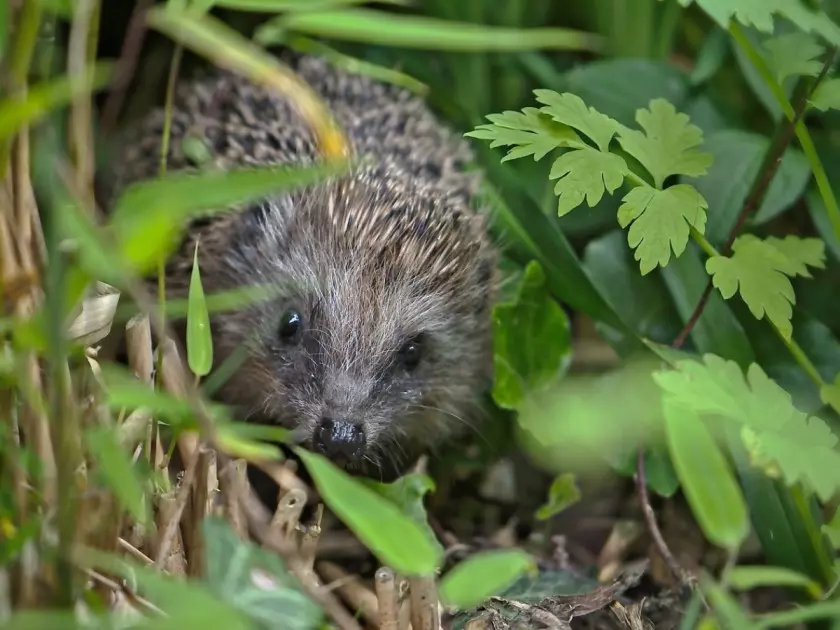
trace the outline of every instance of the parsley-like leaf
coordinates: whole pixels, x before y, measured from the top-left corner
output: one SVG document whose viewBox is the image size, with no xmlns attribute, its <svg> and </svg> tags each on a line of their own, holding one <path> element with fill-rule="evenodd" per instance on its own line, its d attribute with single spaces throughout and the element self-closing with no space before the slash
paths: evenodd
<svg viewBox="0 0 840 630">
<path fill-rule="evenodd" d="M 541 114 L 539 108 L 527 107 L 520 112 L 511 111 L 485 116 L 491 123 L 477 126 L 475 130 L 468 132 L 465 136 L 491 141 L 490 148 L 515 145 L 501 161 L 503 162 L 533 155 L 536 162 L 541 159 L 549 152 L 560 147 L 582 147 L 587 146 L 571 128 L 554 122 L 547 116 Z"/>
<path fill-rule="evenodd" d="M 829 109 L 840 109 L 840 78 L 832 78 L 821 81 L 816 88 L 809 101 L 811 106 L 821 111 L 826 111 Z"/>
<path fill-rule="evenodd" d="M 573 128 L 589 137 L 603 153 L 607 151 L 611 140 L 615 134 L 618 127 L 617 123 L 609 117 L 586 105 L 582 99 L 576 95 L 569 93 L 560 94 L 551 90 L 543 89 L 534 90 L 537 101 L 545 105 L 541 110 L 555 121 Z"/>
<path fill-rule="evenodd" d="M 585 198 L 590 208 L 594 207 L 601 200 L 605 190 L 611 194 L 621 185 L 627 172 L 626 162 L 619 156 L 587 147 L 582 149 L 569 151 L 560 156 L 553 164 L 548 178 L 558 180 L 555 186 L 555 192 L 558 196 L 558 215 L 563 216 L 581 204 Z"/>
<path fill-rule="evenodd" d="M 707 353 L 702 362 L 688 361 L 677 363 L 677 369 L 654 373 L 654 379 L 665 392 L 664 401 L 687 406 L 698 414 L 719 417 L 738 423 L 742 426 L 741 434 L 754 465 L 781 476 L 788 485 L 801 482 L 811 487 L 823 501 L 827 501 L 840 487 L 840 453 L 835 449 L 838 438 L 821 419 L 809 416 L 794 407 L 790 395 L 776 383 L 756 363 L 749 366 L 746 380 L 737 363 Z"/>
<path fill-rule="evenodd" d="M 838 375 L 833 383 L 824 385 L 820 388 L 820 397 L 823 403 L 827 404 L 840 414 L 840 375 Z"/>
<path fill-rule="evenodd" d="M 675 256 L 679 257 L 685 249 L 690 234 L 689 225 L 701 232 L 705 229 L 707 203 L 697 190 L 688 184 L 679 184 L 663 190 L 656 189 L 646 185 L 636 187 L 623 198 L 623 202 L 618 211 L 618 221 L 623 229 L 633 222 L 628 234 L 628 244 L 635 249 L 635 259 L 640 262 L 640 270 L 643 276 L 659 265 L 664 267 L 669 262 L 672 249 Z"/>
<path fill-rule="evenodd" d="M 706 271 L 712 275 L 713 283 L 725 299 L 729 299 L 738 291 L 755 318 L 762 319 L 765 315 L 776 326 L 786 339 L 790 339 L 792 332 L 791 317 L 795 294 L 789 278 L 798 275 L 809 276 L 806 266 L 824 267 L 824 243 L 819 239 L 802 239 L 790 236 L 783 240 L 772 238 L 765 241 L 747 233 L 735 240 L 733 246 L 733 253 L 730 257 L 716 256 L 706 260 Z"/>
<path fill-rule="evenodd" d="M 619 131 L 618 139 L 623 149 L 637 159 L 653 176 L 657 188 L 661 188 L 667 176 L 680 174 L 695 177 L 705 175 L 712 162 L 712 155 L 694 148 L 702 143 L 703 135 L 701 129 L 690 123 L 687 114 L 678 113 L 671 103 L 664 99 L 659 98 L 651 101 L 648 109 L 639 109 L 636 113 L 636 120 L 645 132 L 622 127 Z"/>
<path fill-rule="evenodd" d="M 768 61 L 775 75 L 777 81 L 781 84 L 787 78 L 791 76 L 817 76 L 821 70 L 822 64 L 817 58 L 823 54 L 825 49 L 814 37 L 804 32 L 799 31 L 771 38 L 764 43 L 764 47 L 770 55 Z"/>
</svg>

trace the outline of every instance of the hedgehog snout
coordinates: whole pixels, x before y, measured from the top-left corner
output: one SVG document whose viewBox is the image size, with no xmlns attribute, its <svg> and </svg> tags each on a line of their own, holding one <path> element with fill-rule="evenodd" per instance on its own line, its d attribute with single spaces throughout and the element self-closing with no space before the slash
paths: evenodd
<svg viewBox="0 0 840 630">
<path fill-rule="evenodd" d="M 324 417 L 319 422 L 314 431 L 312 441 L 314 450 L 324 455 L 338 465 L 342 467 L 358 463 L 363 456 L 366 445 L 366 435 L 363 425 L 351 421 Z"/>
</svg>

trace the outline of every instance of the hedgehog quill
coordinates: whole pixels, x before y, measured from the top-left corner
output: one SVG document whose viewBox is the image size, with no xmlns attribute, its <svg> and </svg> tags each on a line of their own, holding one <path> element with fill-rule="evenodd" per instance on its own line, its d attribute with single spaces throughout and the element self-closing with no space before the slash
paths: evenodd
<svg viewBox="0 0 840 630">
<path fill-rule="evenodd" d="M 233 290 L 251 283 L 284 283 L 280 296 L 210 318 L 216 366 L 243 344 L 248 348 L 244 362 L 219 390 L 215 398 L 234 407 L 246 420 L 291 428 L 298 442 L 325 455 L 351 473 L 380 478 L 403 472 L 424 452 L 480 421 L 481 400 L 492 380 L 491 308 L 497 294 L 496 252 L 486 233 L 485 218 L 474 202 L 480 175 L 465 170 L 472 156 L 466 141 L 441 124 L 422 100 L 403 89 L 339 70 L 318 57 L 291 55 L 285 60 L 319 94 L 344 130 L 355 154 L 365 160 L 349 174 L 233 211 L 194 221 L 181 247 L 166 267 L 166 284 L 169 297 L 186 295 L 196 241 L 205 291 Z M 197 136 L 210 150 L 212 168 L 266 164 L 312 164 L 318 159 L 315 138 L 287 99 L 228 71 L 181 83 L 175 98 L 168 163 L 170 171 L 195 168 L 184 151 L 183 140 Z M 165 113 L 158 108 L 132 128 L 112 168 L 114 192 L 132 182 L 156 176 Z"/>
</svg>

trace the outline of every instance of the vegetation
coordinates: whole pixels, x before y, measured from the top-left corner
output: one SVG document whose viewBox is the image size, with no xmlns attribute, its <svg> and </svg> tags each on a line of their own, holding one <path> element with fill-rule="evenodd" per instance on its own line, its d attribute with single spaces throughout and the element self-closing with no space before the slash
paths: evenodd
<svg viewBox="0 0 840 630">
<path fill-rule="evenodd" d="M 448 1 L 234 0 L 103 1 L 27 0 L 0 4 L 0 258 L 4 296 L 0 452 L 0 627 L 57 627 L 354 628 L 457 627 L 646 627 L 725 628 L 840 628 L 840 492 L 840 309 L 835 298 L 840 260 L 840 149 L 838 145 L 840 7 L 817 0 L 726 0 Z M 314 181 L 348 166 L 344 136 L 320 101 L 274 54 L 280 45 L 324 55 L 338 64 L 424 94 L 446 122 L 471 139 L 486 180 L 482 195 L 504 255 L 505 293 L 494 309 L 495 357 L 494 416 L 480 432 L 390 485 L 349 477 L 317 454 L 293 448 L 312 485 L 276 445 L 288 438 L 281 429 L 245 424 L 211 398 L 231 364 L 214 371 L 208 313 L 266 297 L 265 288 L 206 296 L 197 264 L 184 304 L 152 295 L 139 278 L 158 273 L 190 218 Z M 96 165 L 106 161 L 112 130 L 161 99 L 169 104 L 176 79 L 207 61 L 263 80 L 296 100 L 318 136 L 324 160 L 314 167 L 167 173 L 126 190 L 105 218 L 93 196 Z M 243 473 L 245 462 L 264 471 L 285 490 L 274 516 L 257 503 Z M 589 516 L 610 521 L 588 553 L 573 524 Z M 125 330 L 129 367 L 114 361 L 108 343 Z M 352 552 L 348 563 L 322 559 L 330 537 Z M 173 317 L 187 316 L 186 347 L 173 343 L 170 324 Z M 589 498 L 607 487 L 619 488 L 606 515 Z"/>
</svg>

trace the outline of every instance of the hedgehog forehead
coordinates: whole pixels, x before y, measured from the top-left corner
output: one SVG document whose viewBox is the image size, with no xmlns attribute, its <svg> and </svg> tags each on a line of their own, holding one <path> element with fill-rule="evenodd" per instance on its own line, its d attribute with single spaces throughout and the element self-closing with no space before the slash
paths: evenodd
<svg viewBox="0 0 840 630">
<path fill-rule="evenodd" d="M 339 180 L 321 188 L 318 195 L 309 195 L 305 200 L 304 220 L 314 232 L 312 240 L 320 250 L 331 248 L 337 258 L 346 257 L 364 262 L 372 273 L 390 276 L 393 282 L 410 281 L 437 287 L 442 291 L 457 289 L 470 276 L 482 245 L 482 227 L 467 209 L 441 198 L 433 191 L 420 185 L 408 185 L 402 180 L 379 173 L 375 175 L 364 171 L 351 178 Z"/>
</svg>

